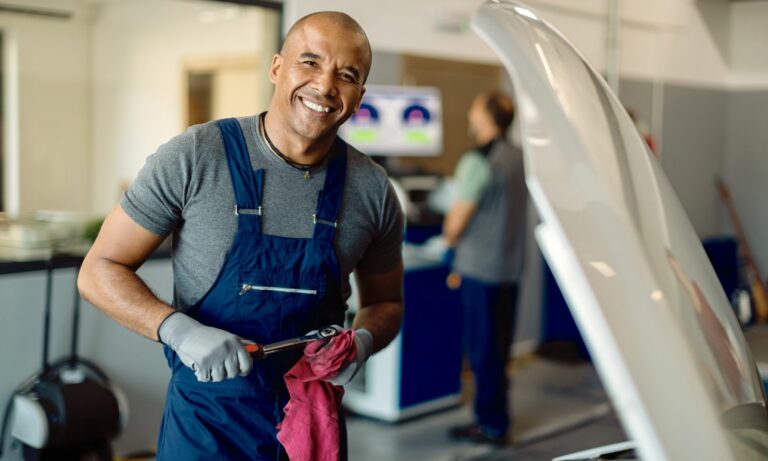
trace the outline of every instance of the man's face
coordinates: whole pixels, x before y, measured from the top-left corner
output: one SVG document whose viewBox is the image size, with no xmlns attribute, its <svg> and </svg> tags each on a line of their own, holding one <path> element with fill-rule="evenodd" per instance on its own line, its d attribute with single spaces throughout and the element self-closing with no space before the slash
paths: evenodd
<svg viewBox="0 0 768 461">
<path fill-rule="evenodd" d="M 482 97 L 478 97 L 473 100 L 468 113 L 468 129 L 470 138 L 477 143 L 481 143 L 482 141 L 483 134 L 487 129 L 488 124 L 491 123 L 490 116 L 485 108 L 485 101 Z"/>
<path fill-rule="evenodd" d="M 270 79 L 276 86 L 270 111 L 277 111 L 278 119 L 285 123 L 287 130 L 294 135 L 313 140 L 327 136 L 335 136 L 337 130 L 359 107 L 365 89 L 363 83 L 369 69 L 370 59 L 364 38 L 347 33 L 340 27 L 322 19 L 309 21 L 293 33 L 280 54 L 274 56 L 270 70 Z"/>
</svg>

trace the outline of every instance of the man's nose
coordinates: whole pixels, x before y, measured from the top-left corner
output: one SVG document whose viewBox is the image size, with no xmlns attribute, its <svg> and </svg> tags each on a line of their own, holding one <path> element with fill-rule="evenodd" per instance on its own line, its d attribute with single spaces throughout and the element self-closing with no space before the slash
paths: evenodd
<svg viewBox="0 0 768 461">
<path fill-rule="evenodd" d="M 318 72 L 313 80 L 313 86 L 315 90 L 319 95 L 328 96 L 335 96 L 336 89 L 335 84 L 335 74 L 331 72 Z"/>
</svg>

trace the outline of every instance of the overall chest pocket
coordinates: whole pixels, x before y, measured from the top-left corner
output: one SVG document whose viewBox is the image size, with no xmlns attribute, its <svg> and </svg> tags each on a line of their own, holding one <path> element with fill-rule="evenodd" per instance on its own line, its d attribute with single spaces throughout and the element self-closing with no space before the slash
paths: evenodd
<svg viewBox="0 0 768 461">
<path fill-rule="evenodd" d="M 241 274 L 236 288 L 238 297 L 238 318 L 248 330 L 253 331 L 252 338 L 259 341 L 272 342 L 303 334 L 319 327 L 319 320 L 324 307 L 325 277 L 322 273 L 306 273 L 293 277 L 284 272 L 260 271 Z"/>
</svg>

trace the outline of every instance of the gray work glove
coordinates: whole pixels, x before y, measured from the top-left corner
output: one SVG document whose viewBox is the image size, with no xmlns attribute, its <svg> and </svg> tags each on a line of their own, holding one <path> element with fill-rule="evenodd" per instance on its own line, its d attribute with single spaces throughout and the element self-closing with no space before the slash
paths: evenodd
<svg viewBox="0 0 768 461">
<path fill-rule="evenodd" d="M 221 329 L 206 326 L 181 312 L 174 312 L 163 321 L 158 330 L 158 336 L 162 342 L 170 347 L 176 352 L 183 364 L 192 369 L 198 381 L 205 382 L 211 381 L 215 382 L 247 375 L 252 370 L 252 360 L 250 355 L 244 348 L 239 337 Z"/>
<path fill-rule="evenodd" d="M 355 330 L 354 340 L 356 348 L 356 352 L 355 359 L 335 376 L 326 380 L 338 386 L 342 386 L 351 382 L 373 352 L 373 339 L 371 334 L 368 330 L 360 328 Z"/>
</svg>

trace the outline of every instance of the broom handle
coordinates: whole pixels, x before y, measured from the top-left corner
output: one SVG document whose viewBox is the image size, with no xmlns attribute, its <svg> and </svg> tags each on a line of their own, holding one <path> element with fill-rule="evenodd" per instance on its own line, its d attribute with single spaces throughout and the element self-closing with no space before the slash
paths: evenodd
<svg viewBox="0 0 768 461">
<path fill-rule="evenodd" d="M 727 211 L 735 231 L 739 247 L 742 255 L 746 263 L 747 269 L 752 279 L 752 283 L 756 285 L 759 289 L 753 290 L 753 294 L 756 298 L 757 313 L 760 320 L 766 320 L 768 317 L 768 299 L 766 299 L 766 288 L 759 269 L 753 255 L 737 213 L 728 187 L 724 181 L 720 178 L 716 178 L 716 185 L 721 199 L 726 207 Z"/>
</svg>

